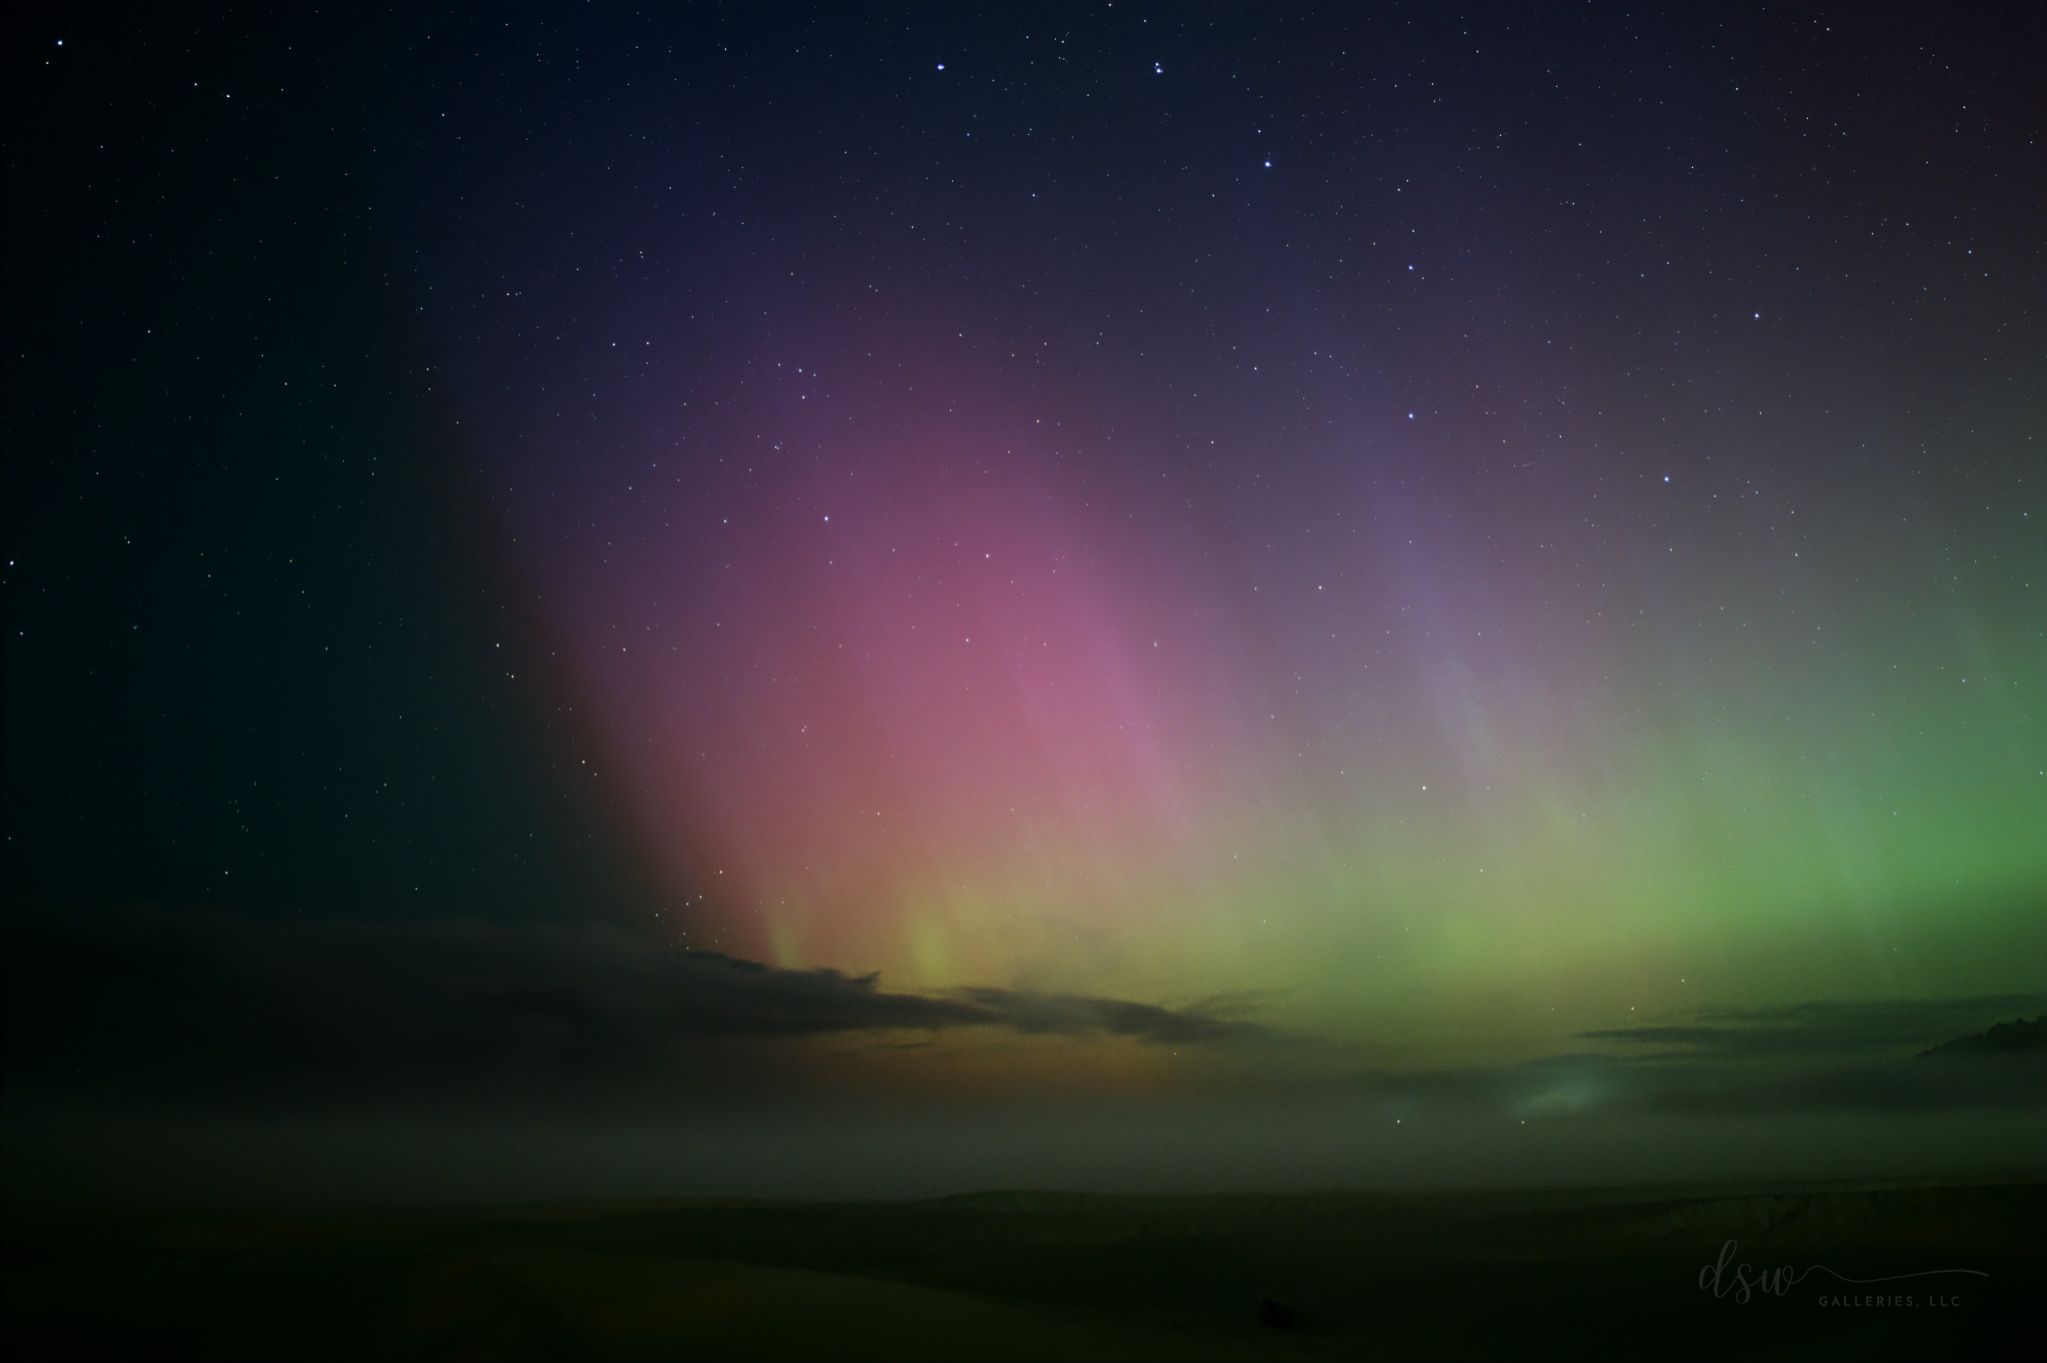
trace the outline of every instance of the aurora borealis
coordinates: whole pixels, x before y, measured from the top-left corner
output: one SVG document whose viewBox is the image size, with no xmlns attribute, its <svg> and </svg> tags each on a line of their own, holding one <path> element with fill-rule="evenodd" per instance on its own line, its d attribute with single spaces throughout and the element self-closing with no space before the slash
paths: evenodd
<svg viewBox="0 0 2047 1363">
<path fill-rule="evenodd" d="M 24 33 L 10 58 L 4 611 L 10 1118 L 105 1134 L 156 1121 L 470 1121 L 509 1141 L 641 1121 L 632 1156 L 532 1157 L 580 1191 L 888 1191 L 1176 1177 L 1189 1186 L 1542 1180 L 1609 1170 L 1820 1168 L 1850 1146 L 1877 1172 L 2012 1158 L 2039 1102 L 1975 1051 L 1911 1069 L 1917 1054 L 2039 1009 L 2047 947 L 2047 295 L 2038 12 L 2024 8 L 1112 5 L 519 7 L 372 16 L 93 16 Z M 1160 1157 L 1100 1114 L 1127 1102 L 1216 1144 Z M 882 1131 L 816 1154 L 825 1108 Z M 1699 1134 L 1746 1121 L 1797 1131 L 1778 1145 Z"/>
<path fill-rule="evenodd" d="M 989 983 L 1183 1001 L 1251 990 L 1295 1026 L 1373 1040 L 1436 1027 L 1445 999 L 1482 1017 L 1465 1049 L 1533 1041 L 1516 1012 L 1568 1029 L 1706 1002 L 1772 1002 L 1786 989 L 1882 997 L 2030 986 L 2047 868 L 2040 529 L 2039 244 L 2024 197 L 1951 165 L 2030 162 L 2008 85 L 1904 175 L 1876 147 L 1966 87 L 1929 67 L 1903 78 L 1904 106 L 1853 84 L 1868 29 L 1829 38 L 1759 20 L 1789 51 L 1721 56 L 1717 23 L 1496 19 L 1483 40 L 1391 12 L 1242 28 L 1222 15 L 1092 15 L 1087 59 L 1068 58 L 1069 29 L 1023 15 L 897 42 L 828 13 L 771 60 L 704 60 L 685 95 L 655 77 L 670 59 L 607 29 L 593 71 L 486 71 L 485 107 L 532 111 L 605 83 L 601 114 L 511 176 L 460 150 L 482 131 L 458 124 L 417 153 L 457 169 L 460 207 L 416 230 L 451 379 L 533 600 L 666 897 L 658 912 L 674 936 L 791 968 L 831 967 L 928 990 Z M 1701 43 L 1715 54 L 1672 69 L 1625 45 Z M 1786 130 L 1819 110 L 1836 130 L 1821 144 Z M 740 51 L 763 35 L 731 14 L 718 29 Z"/>
<path fill-rule="evenodd" d="M 994 980 L 1146 994 L 1293 988 L 1309 1018 L 1457 989 L 1669 1004 L 1680 979 L 1741 999 L 1763 952 L 1819 946 L 1879 992 L 1910 992 L 1926 970 L 1924 919 L 1969 903 L 1983 966 L 2036 924 L 2043 786 L 2029 749 L 2042 639 L 2022 628 L 2023 562 L 1991 568 L 1980 613 L 1940 582 L 1956 548 L 1908 472 L 1876 491 L 1791 476 L 1775 494 L 1706 425 L 1684 454 L 1514 467 L 1528 440 L 1475 437 L 1486 415 L 1427 402 L 1410 424 L 1401 405 L 1278 475 L 1266 456 L 1140 450 L 1108 475 L 1087 472 L 1085 430 L 1139 430 L 1158 410 L 1117 394 L 1043 422 L 1023 399 L 971 398 L 992 432 L 943 413 L 977 385 L 935 364 L 931 399 L 830 354 L 822 373 L 770 377 L 804 403 L 726 471 L 586 494 L 570 532 L 522 531 L 543 596 L 648 848 L 661 862 L 677 932 L 789 967 L 828 965 L 935 988 Z M 1992 505 L 1962 513 L 1985 533 L 2022 546 L 2023 512 Z M 1224 374 L 1202 384 L 1225 412 L 1249 407 Z M 1871 536 L 1896 541 L 1878 562 L 1858 552 Z"/>
</svg>

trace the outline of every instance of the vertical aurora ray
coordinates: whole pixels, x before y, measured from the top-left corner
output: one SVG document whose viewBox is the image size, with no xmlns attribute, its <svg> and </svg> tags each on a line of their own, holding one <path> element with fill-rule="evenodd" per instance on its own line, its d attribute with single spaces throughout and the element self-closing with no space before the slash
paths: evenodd
<svg viewBox="0 0 2047 1363">
<path fill-rule="evenodd" d="M 2038 637 L 1974 630 L 1969 682 L 1935 662 L 1964 643 L 1953 617 L 1886 613 L 1863 590 L 1811 573 L 1796 613 L 1737 550 L 1758 517 L 1742 508 L 1678 532 L 1696 565 L 1662 579 L 1596 580 L 1586 554 L 1557 563 L 1565 514 L 1536 499 L 1480 496 L 1453 514 L 1421 508 L 1365 478 L 1350 510 L 1286 489 L 1296 533 L 1283 541 L 1221 491 L 1163 499 L 1136 477 L 1101 475 L 1070 422 L 1055 436 L 1003 403 L 901 395 L 868 375 L 853 417 L 786 418 L 691 484 L 687 513 L 589 556 L 535 556 L 615 763 L 628 772 L 641 836 L 665 865 L 690 941 L 795 966 L 827 965 L 931 988 L 992 981 L 1175 997 L 1276 988 L 1301 1025 L 1386 1029 L 1445 995 L 1501 1010 L 1570 997 L 1580 1013 L 1634 998 L 1668 1003 L 1679 978 L 1740 998 L 1771 951 L 1821 952 L 1840 987 L 1915 988 L 1915 967 L 1897 956 L 1954 917 L 1982 932 L 1964 961 L 2027 929 L 2019 907 L 2047 881 L 2047 790 L 2026 752 L 2038 746 Z"/>
<path fill-rule="evenodd" d="M 1813 284 L 1810 271 L 1662 283 L 1629 266 L 1561 192 L 1382 172 L 1328 148 L 1375 145 L 1358 124 L 1246 181 L 1203 161 L 1189 183 L 1126 166 L 1127 191 L 1077 142 L 1031 163 L 1032 200 L 974 158 L 985 141 L 1041 154 L 1031 120 L 1005 103 L 967 149 L 930 149 L 954 179 L 891 178 L 900 198 L 838 200 L 845 223 L 787 197 L 723 199 L 722 162 L 694 142 L 636 147 L 605 174 L 683 188 L 632 217 L 591 171 L 558 225 L 608 267 L 498 298 L 491 281 L 524 258 L 518 234 L 481 216 L 484 246 L 427 224 L 421 249 L 480 299 L 452 381 L 538 601 L 673 904 L 664 924 L 690 944 L 927 987 L 1003 982 L 1161 999 L 1264 990 L 1290 1024 L 1345 1035 L 1421 1034 L 1439 1004 L 1478 1017 L 1459 1046 L 1511 1046 L 1520 1030 L 1708 999 L 2019 988 L 2047 892 L 2047 556 L 2033 512 L 2038 397 L 2012 374 L 1936 371 L 1879 325 L 1893 301 L 1880 282 Z M 788 153 L 833 184 L 842 150 L 823 130 L 733 128 L 757 158 Z M 2002 295 L 1956 274 L 1956 308 L 1927 329 L 1998 313 Z M 1703 92 L 1700 125 L 1746 139 L 1743 111 Z M 1461 149 L 1466 130 L 1428 124 L 1409 148 Z M 508 188 L 481 177 L 464 189 L 515 218 Z M 1517 99 L 1550 99 L 1548 78 L 1515 67 Z M 1706 206 L 1774 232 L 1745 197 Z M 1161 206 L 1142 234 L 1119 227 L 1136 201 Z M 1622 222 L 1631 189 L 1587 187 Z M 1704 210 L 1668 228 L 1686 240 L 1718 221 Z M 916 95 L 950 110 L 963 78 Z M 1158 79 L 1118 115 L 1147 120 Z M 1562 157 L 1543 185 L 1582 173 Z"/>
</svg>

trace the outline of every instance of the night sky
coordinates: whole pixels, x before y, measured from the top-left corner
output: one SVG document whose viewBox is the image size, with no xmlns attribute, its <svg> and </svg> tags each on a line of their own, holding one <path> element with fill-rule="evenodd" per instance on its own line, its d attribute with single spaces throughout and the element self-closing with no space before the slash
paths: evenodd
<svg viewBox="0 0 2047 1363">
<path fill-rule="evenodd" d="M 1552 1170 L 1617 1137 L 1596 1118 L 1857 1122 L 2043 1120 L 2023 1086 L 1914 1053 L 2041 1007 L 2047 943 L 2047 132 L 2040 6 L 738 6 L 105 14 L 15 22 L 6 58 L 4 827 L 11 1113 L 539 1112 L 557 1124 L 624 1110 L 709 1140 L 710 1116 L 821 1101 L 962 1123 L 1015 1102 L 1213 1104 L 1230 1115 L 1232 1178 L 1264 1177 L 1259 1115 L 1317 1105 L 1319 1170 L 1362 1181 L 1419 1166 L 1343 1131 L 1455 1122 L 1471 1168 L 1508 1168 L 1488 1132 L 1545 1124 Z M 1892 1148 L 1934 1169 L 1982 1131 L 1947 1126 Z"/>
</svg>

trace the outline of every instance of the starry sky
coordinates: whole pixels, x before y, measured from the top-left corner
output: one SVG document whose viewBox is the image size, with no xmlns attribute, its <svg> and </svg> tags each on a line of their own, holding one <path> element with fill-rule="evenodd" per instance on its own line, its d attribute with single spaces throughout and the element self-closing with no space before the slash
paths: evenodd
<svg viewBox="0 0 2047 1363">
<path fill-rule="evenodd" d="M 377 991 L 499 970 L 498 1023 L 430 1014 L 457 1056 L 546 1033 L 564 1070 L 642 1088 L 687 1073 L 914 1095 L 1198 1090 L 1335 1076 L 1463 1075 L 1449 1089 L 1581 1107 L 1607 1082 L 1555 1082 L 1557 1056 L 1617 1064 L 1672 1025 L 1825 1028 L 1828 1054 L 1940 1042 L 2036 1004 L 2047 954 L 2047 132 L 2030 57 L 2047 39 L 2037 6 L 1100 6 L 430 7 L 372 16 L 109 15 L 23 28 L 7 59 L 4 884 L 18 938 L 64 966 L 36 1026 L 93 997 L 94 1038 L 136 989 L 188 1020 L 195 980 L 271 975 L 111 1082 L 147 1092 L 290 1068 L 227 1062 L 329 952 Z M 365 1032 L 339 995 L 304 1034 L 354 1055 Z M 122 1048 L 82 1039 L 90 1055 L 16 1059 L 43 1077 L 90 1072 Z M 591 1001 L 644 992 L 647 1009 L 594 1024 Z M 124 965 L 95 975 L 85 943 L 113 941 Z"/>
</svg>

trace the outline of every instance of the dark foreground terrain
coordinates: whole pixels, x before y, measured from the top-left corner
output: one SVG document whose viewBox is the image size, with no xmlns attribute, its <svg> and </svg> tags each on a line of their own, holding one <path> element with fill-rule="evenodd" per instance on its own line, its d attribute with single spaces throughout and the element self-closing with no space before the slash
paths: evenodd
<svg viewBox="0 0 2047 1363">
<path fill-rule="evenodd" d="M 2036 1332 L 2047 1185 L 1704 1193 L 1632 1192 L 1397 1196 L 1356 1194 L 1169 1198 L 1000 1193 L 901 1203 L 599 1205 L 499 1213 L 94 1216 L 10 1213 L 7 1228 L 4 1343 L 13 1357 L 839 1358 L 1986 1357 Z M 1799 1277 L 1781 1294 L 1741 1290 L 1743 1264 Z M 1840 1281 L 1961 1268 L 1989 1276 L 1925 1276 L 1863 1286 Z M 1716 1280 L 1708 1273 L 1731 1240 L 1735 1246 Z"/>
</svg>

